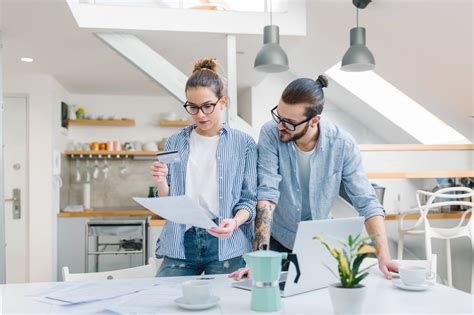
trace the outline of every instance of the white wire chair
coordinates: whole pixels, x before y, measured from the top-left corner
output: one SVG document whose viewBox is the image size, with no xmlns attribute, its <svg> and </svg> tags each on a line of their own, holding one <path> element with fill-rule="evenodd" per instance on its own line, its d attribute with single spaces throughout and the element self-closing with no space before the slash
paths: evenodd
<svg viewBox="0 0 474 315">
<path fill-rule="evenodd" d="M 434 238 L 446 240 L 447 279 L 449 286 L 452 286 L 452 261 L 450 240 L 463 237 L 468 237 L 471 242 L 471 250 L 474 256 L 473 219 L 467 218 L 468 214 L 472 215 L 474 191 L 467 187 L 450 187 L 441 189 L 435 192 L 430 192 L 418 190 L 416 196 L 418 207 L 418 212 L 420 216 L 415 224 L 407 229 L 404 225 L 404 218 L 411 213 L 406 213 L 401 216 L 399 222 L 399 232 L 398 259 L 403 259 L 404 235 L 424 235 L 425 239 L 425 245 L 426 257 L 431 257 L 432 253 L 432 239 Z M 464 211 L 459 222 L 455 227 L 445 228 L 432 227 L 428 218 L 428 213 L 434 209 L 440 208 L 446 206 L 464 206 L 470 208 Z M 473 259 L 471 271 L 471 293 L 474 289 L 474 261 Z M 421 198 L 423 196 L 427 197 L 426 203 L 422 205 Z"/>
</svg>

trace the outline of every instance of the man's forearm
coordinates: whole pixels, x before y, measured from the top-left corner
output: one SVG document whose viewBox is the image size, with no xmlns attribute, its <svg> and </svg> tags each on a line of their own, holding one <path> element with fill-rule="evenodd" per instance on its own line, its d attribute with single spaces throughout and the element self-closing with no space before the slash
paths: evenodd
<svg viewBox="0 0 474 315">
<path fill-rule="evenodd" d="M 388 245 L 388 241 L 385 226 L 384 217 L 376 215 L 366 220 L 365 224 L 368 234 L 375 234 L 380 235 L 375 239 L 376 249 L 376 255 L 379 260 L 391 260 L 391 258 Z"/>
<path fill-rule="evenodd" d="M 269 247 L 272 222 L 273 218 L 273 214 L 275 209 L 275 205 L 271 202 L 267 201 L 258 201 L 255 222 L 255 233 L 254 246 L 255 250 L 259 250 L 264 248 L 265 246 Z"/>
</svg>

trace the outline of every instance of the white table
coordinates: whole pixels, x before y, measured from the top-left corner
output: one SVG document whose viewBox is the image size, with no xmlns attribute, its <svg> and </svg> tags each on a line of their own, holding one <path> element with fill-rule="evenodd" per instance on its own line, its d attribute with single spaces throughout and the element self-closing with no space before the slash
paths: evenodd
<svg viewBox="0 0 474 315">
<path fill-rule="evenodd" d="M 365 313 L 375 314 L 386 313 L 398 314 L 403 313 L 436 313 L 459 314 L 473 314 L 473 295 L 438 284 L 427 291 L 419 292 L 403 291 L 394 287 L 390 281 L 383 279 L 378 271 L 373 273 L 364 281 L 368 288 L 368 298 L 365 307 Z M 30 284 L 10 284 L 0 286 L 0 310 L 1 314 L 20 313 L 40 313 L 45 314 L 53 312 L 64 312 L 64 309 L 59 310 L 53 306 L 36 301 L 26 295 L 53 287 L 59 283 L 32 283 Z M 220 275 L 211 280 L 202 281 L 212 281 L 214 294 L 221 298 L 221 302 L 212 309 L 201 311 L 207 314 L 237 314 L 250 313 L 250 292 L 230 287 L 232 280 Z M 307 293 L 282 299 L 282 309 L 279 314 L 332 314 L 332 308 L 327 288 Z M 174 305 L 173 298 L 163 297 L 159 308 L 153 311 L 159 313 L 189 313 L 189 311 L 183 310 Z M 70 308 L 68 312 L 90 312 L 102 310 L 102 307 Z M 169 283 L 179 283 L 197 277 L 181 277 L 179 278 L 166 278 Z M 125 280 L 132 282 L 142 281 L 146 283 L 158 283 L 163 280 L 158 278 L 148 279 Z M 113 304 L 117 302 L 113 298 L 106 303 Z"/>
</svg>

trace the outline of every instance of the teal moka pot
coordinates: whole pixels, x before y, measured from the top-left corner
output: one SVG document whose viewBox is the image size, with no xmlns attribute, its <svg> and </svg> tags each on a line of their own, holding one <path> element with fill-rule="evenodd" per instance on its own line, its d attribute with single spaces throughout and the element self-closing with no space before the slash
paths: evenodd
<svg viewBox="0 0 474 315">
<path fill-rule="evenodd" d="M 297 274 L 293 282 L 297 283 L 300 276 L 300 270 L 296 254 L 281 253 L 269 250 L 261 250 L 245 254 L 244 259 L 250 269 L 253 282 L 251 300 L 251 309 L 255 311 L 264 312 L 272 312 L 280 310 L 281 304 L 279 282 L 282 263 L 282 259 L 287 259 L 295 265 Z M 291 281 L 289 278 L 287 281 Z"/>
</svg>

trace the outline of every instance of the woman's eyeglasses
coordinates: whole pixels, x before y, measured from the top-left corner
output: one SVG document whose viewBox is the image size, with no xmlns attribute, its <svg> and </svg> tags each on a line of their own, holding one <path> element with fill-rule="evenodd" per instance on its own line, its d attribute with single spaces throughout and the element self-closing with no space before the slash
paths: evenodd
<svg viewBox="0 0 474 315">
<path fill-rule="evenodd" d="M 192 115 L 197 115 L 201 109 L 203 114 L 207 115 L 212 114 L 215 109 L 216 105 L 218 104 L 221 99 L 220 97 L 215 103 L 211 103 L 207 102 L 203 104 L 199 105 L 194 104 L 187 101 L 185 103 L 183 106 L 188 113 Z"/>
<path fill-rule="evenodd" d="M 281 123 L 284 128 L 290 131 L 295 131 L 297 126 L 298 126 L 307 122 L 311 120 L 313 117 L 308 118 L 305 120 L 298 123 L 293 123 L 286 120 L 280 117 L 276 112 L 277 105 L 271 110 L 271 114 L 274 120 L 277 124 L 280 124 Z"/>
</svg>

